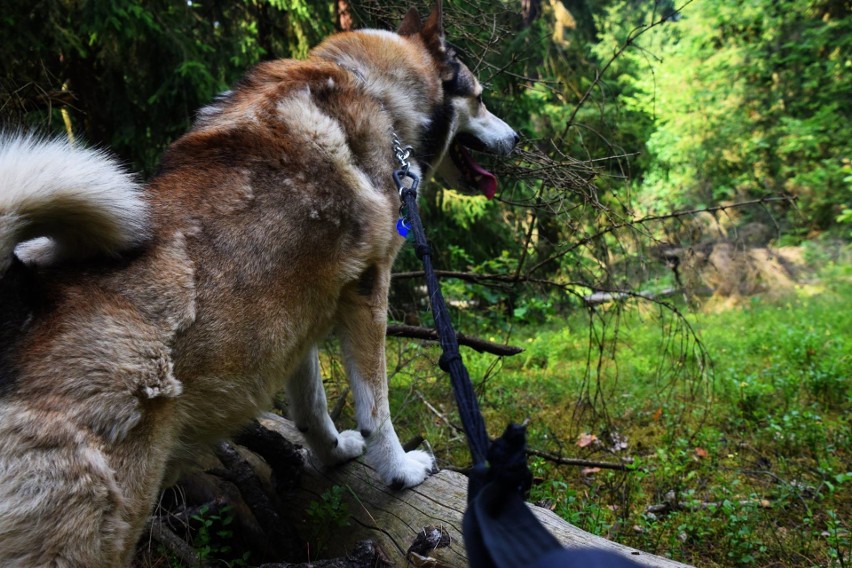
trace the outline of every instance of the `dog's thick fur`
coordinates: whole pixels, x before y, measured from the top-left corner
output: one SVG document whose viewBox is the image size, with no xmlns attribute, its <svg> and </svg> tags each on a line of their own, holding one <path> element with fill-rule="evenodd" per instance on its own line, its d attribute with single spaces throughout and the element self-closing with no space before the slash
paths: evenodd
<svg viewBox="0 0 852 568">
<path fill-rule="evenodd" d="M 483 108 L 479 84 L 443 41 L 439 3 L 424 24 L 412 10 L 397 34 L 370 30 L 336 35 L 318 47 L 307 61 L 282 60 L 259 65 L 235 88 L 201 111 L 195 127 L 166 151 L 159 174 L 143 189 L 102 153 L 20 134 L 0 140 L 0 565 L 7 567 L 92 567 L 126 565 L 167 474 L 196 449 L 233 432 L 269 404 L 272 394 L 286 385 L 293 417 L 318 457 L 331 465 L 364 453 L 385 483 L 398 488 L 422 483 L 433 465 L 427 453 L 403 451 L 391 424 L 387 395 L 384 342 L 391 264 L 403 241 L 394 229 L 401 201 L 393 182 L 392 134 L 414 147 L 413 170 L 428 178 L 438 165 L 449 179 L 462 180 L 493 193 L 493 179 L 456 142 L 498 154 L 507 154 L 518 140 L 514 131 Z M 355 404 L 358 431 L 338 432 L 328 416 L 315 347 L 332 330 L 339 335 Z"/>
</svg>

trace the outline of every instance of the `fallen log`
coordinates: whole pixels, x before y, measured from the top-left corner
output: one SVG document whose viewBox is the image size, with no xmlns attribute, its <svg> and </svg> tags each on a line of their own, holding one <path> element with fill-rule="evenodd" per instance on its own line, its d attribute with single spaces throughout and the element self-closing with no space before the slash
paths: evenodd
<svg viewBox="0 0 852 568">
<path fill-rule="evenodd" d="M 377 543 L 392 565 L 402 567 L 408 565 L 452 568 L 469 566 L 461 534 L 462 517 L 466 506 L 467 478 L 459 473 L 445 470 L 431 476 L 422 485 L 403 491 L 393 491 L 382 484 L 373 470 L 360 459 L 333 469 L 324 469 L 308 458 L 302 478 L 302 487 L 283 513 L 296 526 L 307 524 L 305 510 L 336 486 L 342 487 L 340 494 L 351 524 L 344 529 L 334 531 L 333 540 L 322 553 L 324 557 L 343 555 L 360 541 L 369 540 Z M 538 520 L 566 547 L 605 549 L 626 556 L 642 566 L 666 568 L 682 567 L 686 565 L 625 546 L 581 530 L 567 523 L 549 510 L 529 505 Z M 274 414 L 264 414 L 259 421 L 263 427 L 278 433 L 291 442 L 303 445 L 305 440 L 291 422 Z"/>
</svg>

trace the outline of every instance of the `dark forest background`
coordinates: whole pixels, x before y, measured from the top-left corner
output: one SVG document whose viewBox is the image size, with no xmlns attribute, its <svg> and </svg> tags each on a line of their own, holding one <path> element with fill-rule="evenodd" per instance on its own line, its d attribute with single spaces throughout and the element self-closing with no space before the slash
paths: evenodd
<svg viewBox="0 0 852 568">
<path fill-rule="evenodd" d="M 447 34 L 486 86 L 485 102 L 524 136 L 518 150 L 510 159 L 489 164 L 502 183 L 494 202 L 436 183 L 422 197 L 424 218 L 460 332 L 527 348 L 513 359 L 470 353 L 472 373 L 495 435 L 507 419 L 532 415 L 531 444 L 542 452 L 532 463 L 539 481 L 532 497 L 585 529 L 700 565 L 848 566 L 850 562 L 850 388 L 852 365 L 849 312 L 852 221 L 852 8 L 847 0 L 657 1 L 623 0 L 451 0 L 444 5 Z M 371 0 L 5 0 L 0 15 L 0 123 L 6 130 L 33 129 L 108 148 L 145 178 L 155 172 L 162 151 L 189 127 L 195 112 L 261 60 L 303 56 L 330 33 L 361 27 L 396 28 L 409 3 Z M 391 372 L 403 427 L 428 435 L 442 464 L 464 465 L 464 443 L 410 400 L 448 401 L 444 380 L 431 366 L 436 354 L 404 338 L 390 343 Z M 397 262 L 391 321 L 429 325 L 414 252 L 406 248 Z M 640 471 L 575 473 L 551 458 L 563 455 L 604 453 L 648 467 Z M 330 390 L 343 392 L 342 370 L 330 350 L 322 359 Z M 676 504 L 660 516 L 653 511 L 673 490 Z"/>
</svg>

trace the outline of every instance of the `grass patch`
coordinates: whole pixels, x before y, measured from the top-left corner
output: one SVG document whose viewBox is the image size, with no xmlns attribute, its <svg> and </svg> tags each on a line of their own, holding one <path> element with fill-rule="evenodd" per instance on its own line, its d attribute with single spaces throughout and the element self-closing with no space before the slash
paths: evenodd
<svg viewBox="0 0 852 568">
<path fill-rule="evenodd" d="M 530 461 L 538 482 L 530 496 L 577 526 L 645 550 L 702 566 L 850 566 L 850 512 L 852 508 L 852 472 L 850 451 L 852 398 L 852 287 L 845 273 L 817 287 L 804 287 L 793 297 L 775 303 L 756 297 L 738 308 L 718 313 L 692 313 L 684 320 L 644 303 L 608 307 L 607 317 L 578 313 L 540 325 L 513 329 L 510 342 L 526 347 L 524 354 L 503 360 L 466 350 L 464 354 L 492 435 L 498 435 L 508 420 L 530 419 L 529 446 L 556 454 L 614 461 L 630 457 L 638 468 L 632 472 L 579 470 L 536 458 Z M 404 341 L 389 342 L 394 419 L 402 433 L 425 433 L 441 459 L 459 466 L 469 463 L 463 439 L 450 424 L 458 424 L 447 380 L 436 368 L 437 350 Z M 596 438 L 581 448 L 577 442 L 582 433 Z"/>
</svg>

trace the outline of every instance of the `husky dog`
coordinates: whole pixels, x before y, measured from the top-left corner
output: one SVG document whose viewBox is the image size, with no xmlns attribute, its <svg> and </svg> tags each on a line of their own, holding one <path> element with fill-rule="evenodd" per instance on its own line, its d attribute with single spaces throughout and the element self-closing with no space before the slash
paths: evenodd
<svg viewBox="0 0 852 568">
<path fill-rule="evenodd" d="M 410 10 L 397 33 L 373 30 L 337 34 L 318 46 L 306 61 L 282 60 L 259 64 L 232 90 L 201 111 L 193 129 L 166 150 L 160 171 L 144 188 L 104 153 L 26 135 L 6 135 L 0 142 L 0 564 L 4 567 L 94 567 L 127 565 L 167 474 L 196 449 L 228 435 L 270 404 L 271 395 L 286 386 L 293 420 L 305 435 L 311 450 L 326 464 L 342 462 L 364 454 L 385 484 L 398 489 L 421 484 L 433 466 L 428 453 L 403 450 L 391 423 L 386 384 L 385 342 L 387 298 L 392 262 L 404 240 L 394 231 L 401 203 L 394 179 L 393 136 L 413 147 L 411 171 L 427 179 L 438 169 L 447 179 L 493 195 L 497 180 L 474 160 L 468 148 L 506 156 L 517 142 L 517 134 L 483 106 L 480 84 L 443 39 L 440 1 L 424 22 Z M 331 331 L 339 336 L 354 400 L 358 430 L 338 432 L 328 415 L 315 346 Z"/>
</svg>

